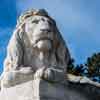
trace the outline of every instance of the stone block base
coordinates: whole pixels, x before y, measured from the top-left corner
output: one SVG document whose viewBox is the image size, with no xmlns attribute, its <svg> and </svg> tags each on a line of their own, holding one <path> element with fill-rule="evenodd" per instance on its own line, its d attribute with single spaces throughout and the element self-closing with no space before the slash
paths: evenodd
<svg viewBox="0 0 100 100">
<path fill-rule="evenodd" d="M 46 81 L 38 79 L 34 80 L 32 80 L 18 85 L 8 88 L 3 88 L 0 93 L 0 100 L 90 100 L 80 92 L 76 91 L 75 90 L 70 88 L 70 87 L 63 85 L 65 84 L 60 84 L 50 83 Z"/>
</svg>

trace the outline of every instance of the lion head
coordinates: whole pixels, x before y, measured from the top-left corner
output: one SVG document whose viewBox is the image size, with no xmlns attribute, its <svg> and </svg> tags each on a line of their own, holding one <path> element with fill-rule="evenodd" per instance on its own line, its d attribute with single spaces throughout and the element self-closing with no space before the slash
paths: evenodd
<svg viewBox="0 0 100 100">
<path fill-rule="evenodd" d="M 70 59 L 70 56 L 68 48 L 67 48 L 63 39 L 60 33 L 57 28 L 55 21 L 50 17 L 46 11 L 42 9 L 38 10 L 32 10 L 34 9 L 27 11 L 22 15 L 20 16 L 18 21 L 17 22 L 16 28 L 10 41 L 8 45 L 7 57 L 6 57 L 4 65 L 5 65 L 5 69 L 9 69 L 9 70 L 14 68 L 15 69 L 20 68 L 21 66 L 25 67 L 26 66 L 38 67 L 42 66 L 42 63 L 45 63 L 46 61 L 42 62 L 41 59 L 37 56 L 40 54 L 38 53 L 43 51 L 45 54 L 45 52 L 49 52 L 50 53 L 47 59 L 45 60 L 48 60 L 47 63 L 49 63 L 48 66 L 51 64 L 53 66 L 57 65 L 65 70 L 66 70 L 68 63 Z M 44 59 L 46 59 L 45 58 L 41 58 Z M 8 67 L 9 66 L 11 67 Z"/>
</svg>

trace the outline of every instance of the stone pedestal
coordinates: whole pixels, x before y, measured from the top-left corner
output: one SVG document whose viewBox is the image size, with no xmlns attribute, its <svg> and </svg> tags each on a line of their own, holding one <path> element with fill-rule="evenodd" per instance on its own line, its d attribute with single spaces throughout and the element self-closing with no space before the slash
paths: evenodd
<svg viewBox="0 0 100 100">
<path fill-rule="evenodd" d="M 0 100 L 89 100 L 83 93 L 82 94 L 80 89 L 80 92 L 75 90 L 71 88 L 67 85 L 56 83 L 50 83 L 46 81 L 39 79 L 35 79 L 37 80 L 32 80 L 18 85 L 8 88 L 3 88 L 0 93 Z"/>
</svg>

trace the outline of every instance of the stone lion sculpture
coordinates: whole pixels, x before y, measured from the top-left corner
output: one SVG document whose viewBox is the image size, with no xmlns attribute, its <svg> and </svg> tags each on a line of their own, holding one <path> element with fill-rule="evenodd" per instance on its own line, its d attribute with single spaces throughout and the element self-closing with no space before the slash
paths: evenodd
<svg viewBox="0 0 100 100">
<path fill-rule="evenodd" d="M 14 80 L 14 78 L 17 74 L 15 73 L 18 73 L 18 75 L 23 73 L 24 74 L 36 73 L 35 77 L 39 77 L 37 76 L 44 78 L 45 80 L 57 82 L 56 81 L 64 80 L 63 79 L 66 72 L 67 66 L 70 59 L 70 56 L 68 48 L 67 48 L 63 39 L 58 29 L 57 28 L 55 21 L 50 17 L 46 11 L 41 9 L 42 10 L 32 10 L 28 11 L 19 17 L 16 28 L 9 42 L 7 49 L 7 56 L 4 63 L 4 70 L 3 75 L 5 76 L 2 76 L 6 78 L 3 78 L 3 82 L 7 82 L 11 81 L 12 84 L 12 76 Z M 6 75 L 4 75 L 6 73 L 8 74 Z M 11 73 L 14 72 L 13 74 Z M 7 84 L 9 83 L 5 83 Z"/>
<path fill-rule="evenodd" d="M 7 49 L 7 55 L 4 62 L 4 70 L 0 80 L 1 80 L 0 84 L 1 84 L 0 98 L 3 100 L 14 100 L 12 99 L 19 100 L 99 100 L 100 98 L 100 84 L 96 82 L 94 82 L 89 79 L 85 77 L 71 75 L 67 73 L 67 70 L 68 64 L 71 59 L 69 51 L 58 29 L 57 28 L 55 21 L 51 18 L 45 10 L 39 9 L 41 10 L 30 10 L 25 13 L 19 17 L 16 28 L 9 42 Z"/>
</svg>

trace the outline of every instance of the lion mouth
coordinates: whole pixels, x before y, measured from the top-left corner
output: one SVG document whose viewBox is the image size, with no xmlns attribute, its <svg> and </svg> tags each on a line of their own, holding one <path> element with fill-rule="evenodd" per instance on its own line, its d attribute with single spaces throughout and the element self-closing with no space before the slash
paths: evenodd
<svg viewBox="0 0 100 100">
<path fill-rule="evenodd" d="M 40 41 L 46 40 L 53 41 L 53 37 L 52 34 L 43 34 L 34 36 L 35 38 L 34 37 L 35 43 L 36 44 Z"/>
<path fill-rule="evenodd" d="M 39 41 L 48 40 L 52 42 L 53 40 L 51 38 L 47 37 L 44 37 L 37 39 L 35 43 L 37 44 Z"/>
<path fill-rule="evenodd" d="M 36 41 L 35 39 L 35 43 L 33 45 L 34 48 L 38 48 L 39 50 L 46 51 L 47 49 L 47 51 L 52 48 L 53 43 L 53 39 L 52 39 L 48 37 L 42 37 L 38 38 Z"/>
</svg>

